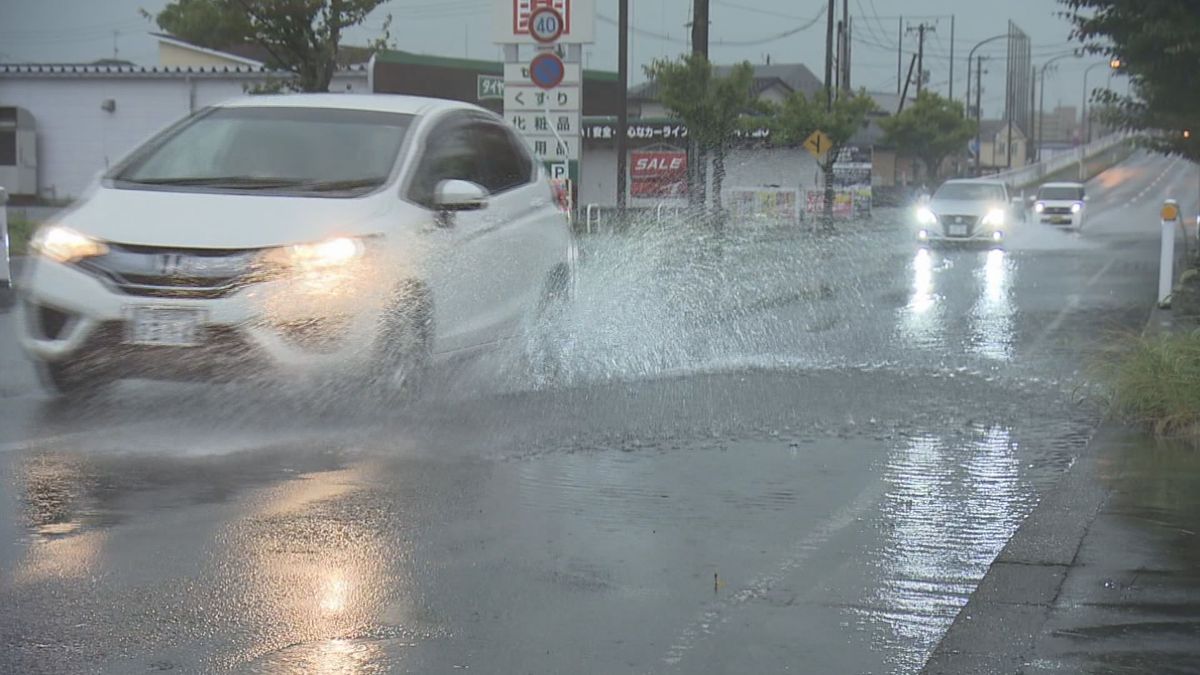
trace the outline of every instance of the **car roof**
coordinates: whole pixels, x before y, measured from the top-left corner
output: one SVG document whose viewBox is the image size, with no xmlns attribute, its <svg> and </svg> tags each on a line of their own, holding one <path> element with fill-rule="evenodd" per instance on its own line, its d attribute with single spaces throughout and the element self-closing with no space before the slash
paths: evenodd
<svg viewBox="0 0 1200 675">
<path fill-rule="evenodd" d="M 1075 182 L 1052 182 L 1048 183 L 1044 183 L 1039 187 L 1060 187 L 1081 188 L 1085 187 L 1083 183 Z"/>
<path fill-rule="evenodd" d="M 448 109 L 457 109 L 487 112 L 483 108 L 464 102 L 427 97 L 387 94 L 338 94 L 319 93 L 315 94 L 291 94 L 243 96 L 220 103 L 217 107 L 266 107 L 319 108 L 376 111 L 415 115 L 424 115 Z"/>
<path fill-rule="evenodd" d="M 1004 186 L 1007 184 L 1002 181 L 981 179 L 952 179 L 944 182 L 943 185 L 950 184 L 979 184 L 999 186 Z"/>
</svg>

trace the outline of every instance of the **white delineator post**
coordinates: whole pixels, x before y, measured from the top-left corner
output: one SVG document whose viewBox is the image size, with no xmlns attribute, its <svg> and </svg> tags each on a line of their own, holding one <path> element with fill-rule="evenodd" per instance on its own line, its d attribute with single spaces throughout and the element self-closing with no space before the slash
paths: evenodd
<svg viewBox="0 0 1200 675">
<path fill-rule="evenodd" d="M 10 262 L 10 243 L 7 220 L 7 191 L 0 186 L 0 288 L 9 288 L 12 284 Z"/>
<path fill-rule="evenodd" d="M 1161 212 L 1161 240 L 1159 286 L 1158 291 L 1158 306 L 1162 308 L 1169 308 L 1174 278 L 1174 266 L 1176 229 L 1179 225 L 1180 212 L 1176 200 L 1165 200 Z"/>
</svg>

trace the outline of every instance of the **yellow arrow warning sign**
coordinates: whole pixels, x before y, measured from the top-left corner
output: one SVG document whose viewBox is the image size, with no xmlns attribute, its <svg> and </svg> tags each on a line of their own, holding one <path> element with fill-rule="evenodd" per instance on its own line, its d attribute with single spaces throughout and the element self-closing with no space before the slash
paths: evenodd
<svg viewBox="0 0 1200 675">
<path fill-rule="evenodd" d="M 803 146 L 816 158 L 820 158 L 832 148 L 832 142 L 830 138 L 820 130 L 816 130 L 803 142 Z"/>
</svg>

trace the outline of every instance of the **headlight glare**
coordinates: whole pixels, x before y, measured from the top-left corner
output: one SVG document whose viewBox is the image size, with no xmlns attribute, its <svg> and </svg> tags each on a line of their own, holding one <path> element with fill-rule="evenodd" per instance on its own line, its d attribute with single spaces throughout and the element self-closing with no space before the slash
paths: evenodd
<svg viewBox="0 0 1200 675">
<path fill-rule="evenodd" d="M 61 263 L 71 263 L 82 259 L 106 254 L 109 249 L 105 243 L 64 226 L 51 225 L 40 228 L 34 235 L 30 242 L 31 248 L 46 257 Z"/>
<path fill-rule="evenodd" d="M 1076 202 L 1071 207 L 1072 213 L 1079 213 L 1082 208 L 1082 203 Z"/>
<path fill-rule="evenodd" d="M 1005 218 L 1005 212 L 1001 209 L 993 209 L 986 214 L 981 223 L 986 226 L 1000 226 L 1004 224 Z"/>
<path fill-rule="evenodd" d="M 315 243 L 294 245 L 273 249 L 266 254 L 265 258 L 267 262 L 276 266 L 295 268 L 303 270 L 311 270 L 335 268 L 350 262 L 362 256 L 364 250 L 363 241 L 347 237 L 339 237 Z"/>
<path fill-rule="evenodd" d="M 917 219 L 919 223 L 927 225 L 936 224 L 937 218 L 935 214 L 927 207 L 920 207 L 917 211 Z"/>
<path fill-rule="evenodd" d="M 1036 202 L 1034 208 L 1035 212 L 1040 213 L 1044 211 L 1045 206 L 1043 202 Z"/>
</svg>

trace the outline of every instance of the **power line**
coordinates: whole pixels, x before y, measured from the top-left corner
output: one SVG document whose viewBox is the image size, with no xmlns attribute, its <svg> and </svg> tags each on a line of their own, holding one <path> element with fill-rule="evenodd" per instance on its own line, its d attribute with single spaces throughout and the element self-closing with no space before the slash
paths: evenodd
<svg viewBox="0 0 1200 675">
<path fill-rule="evenodd" d="M 805 17 L 764 9 L 760 7 L 723 0 L 712 0 L 713 4 L 719 5 L 765 15 L 804 21 Z"/>
<path fill-rule="evenodd" d="M 794 35 L 810 28 L 826 15 L 823 7 L 813 18 L 806 23 L 780 33 L 760 38 L 741 40 L 722 40 L 710 41 L 711 46 L 750 46 L 763 44 Z M 637 34 L 679 44 L 687 44 L 687 41 L 664 34 L 631 26 L 630 31 Z M 610 25 L 617 25 L 617 21 L 606 15 L 597 13 L 597 20 Z"/>
</svg>

